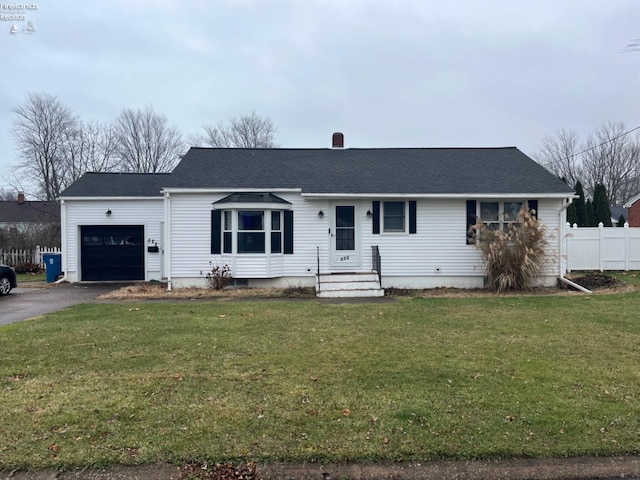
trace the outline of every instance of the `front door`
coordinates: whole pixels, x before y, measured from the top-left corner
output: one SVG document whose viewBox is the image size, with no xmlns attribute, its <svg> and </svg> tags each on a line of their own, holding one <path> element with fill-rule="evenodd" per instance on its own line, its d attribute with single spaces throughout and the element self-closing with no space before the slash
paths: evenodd
<svg viewBox="0 0 640 480">
<path fill-rule="evenodd" d="M 359 237 L 357 215 L 357 208 L 355 204 L 347 204 L 341 203 L 333 205 L 332 216 L 331 247 L 331 265 L 335 267 L 343 266 L 347 267 L 360 266 Z"/>
</svg>

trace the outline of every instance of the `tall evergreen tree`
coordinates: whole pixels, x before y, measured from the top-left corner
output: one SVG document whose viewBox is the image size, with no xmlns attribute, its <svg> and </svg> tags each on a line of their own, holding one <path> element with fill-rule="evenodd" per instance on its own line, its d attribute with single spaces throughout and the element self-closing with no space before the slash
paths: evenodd
<svg viewBox="0 0 640 480">
<path fill-rule="evenodd" d="M 567 209 L 567 221 L 572 227 L 574 224 L 578 224 L 578 218 L 576 212 L 575 200 L 574 203 L 570 204 L 568 208 Z"/>
<path fill-rule="evenodd" d="M 580 227 L 588 226 L 588 221 L 586 209 L 585 198 L 583 187 L 580 181 L 577 181 L 574 188 L 576 193 L 579 197 L 574 200 L 575 209 L 577 220 L 576 224 Z"/>
<path fill-rule="evenodd" d="M 611 217 L 611 213 L 606 188 L 603 184 L 596 184 L 594 191 L 593 207 L 594 219 L 594 224 L 598 226 L 600 222 L 607 227 L 612 227 Z"/>
<path fill-rule="evenodd" d="M 592 227 L 597 225 L 595 222 L 594 212 L 593 205 L 591 199 L 587 199 L 585 206 L 585 213 L 586 219 L 585 226 Z"/>
</svg>

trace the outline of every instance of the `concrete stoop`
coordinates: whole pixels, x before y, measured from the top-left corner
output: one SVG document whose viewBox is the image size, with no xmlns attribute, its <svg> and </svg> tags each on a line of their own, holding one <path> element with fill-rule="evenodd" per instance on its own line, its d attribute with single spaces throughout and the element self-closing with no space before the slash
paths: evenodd
<svg viewBox="0 0 640 480">
<path fill-rule="evenodd" d="M 333 273 L 321 274 L 316 277 L 316 287 L 317 297 L 322 298 L 327 298 L 384 297 L 384 289 L 380 288 L 378 276 L 376 272 L 350 272 L 348 273 Z"/>
</svg>

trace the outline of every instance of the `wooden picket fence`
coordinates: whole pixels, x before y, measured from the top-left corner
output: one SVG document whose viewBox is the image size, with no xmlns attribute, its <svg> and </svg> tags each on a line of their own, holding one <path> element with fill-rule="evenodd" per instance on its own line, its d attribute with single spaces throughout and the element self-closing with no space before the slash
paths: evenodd
<svg viewBox="0 0 640 480">
<path fill-rule="evenodd" d="M 0 249 L 0 263 L 15 267 L 16 266 L 25 263 L 32 263 L 40 265 L 41 268 L 45 269 L 44 256 L 45 253 L 60 253 L 61 249 L 57 247 L 44 247 L 36 246 L 36 249 L 14 249 L 10 250 Z"/>
</svg>

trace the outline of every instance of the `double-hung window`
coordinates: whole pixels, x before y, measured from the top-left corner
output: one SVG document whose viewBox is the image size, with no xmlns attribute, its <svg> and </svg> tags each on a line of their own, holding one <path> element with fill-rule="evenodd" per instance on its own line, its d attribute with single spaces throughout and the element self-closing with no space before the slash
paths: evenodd
<svg viewBox="0 0 640 480">
<path fill-rule="evenodd" d="M 265 211 L 243 210 L 237 212 L 238 223 L 237 242 L 237 253 L 265 253 L 265 236 L 264 219 Z"/>
<path fill-rule="evenodd" d="M 232 240 L 233 236 L 232 217 L 232 211 L 223 211 L 223 253 L 232 253 Z"/>
<path fill-rule="evenodd" d="M 405 210 L 405 201 L 383 201 L 383 232 L 400 232 L 404 233 L 406 231 Z"/>
<path fill-rule="evenodd" d="M 372 220 L 372 234 L 389 233 L 402 233 L 417 234 L 417 203 L 415 200 L 403 201 L 376 201 L 372 202 L 371 214 Z"/>
<path fill-rule="evenodd" d="M 282 232 L 281 211 L 271 211 L 271 253 L 282 253 Z"/>
<path fill-rule="evenodd" d="M 516 223 L 517 216 L 523 205 L 523 201 L 480 201 L 478 204 L 478 216 L 487 227 L 492 230 L 506 230 L 509 225 Z"/>
<path fill-rule="evenodd" d="M 479 220 L 491 230 L 505 230 L 511 225 L 516 224 L 518 214 L 522 207 L 526 205 L 532 215 L 537 218 L 538 210 L 538 200 L 534 199 L 527 200 L 466 200 L 466 215 L 467 219 L 466 226 L 466 243 L 469 245 L 474 243 L 474 238 L 473 225 Z"/>
</svg>

